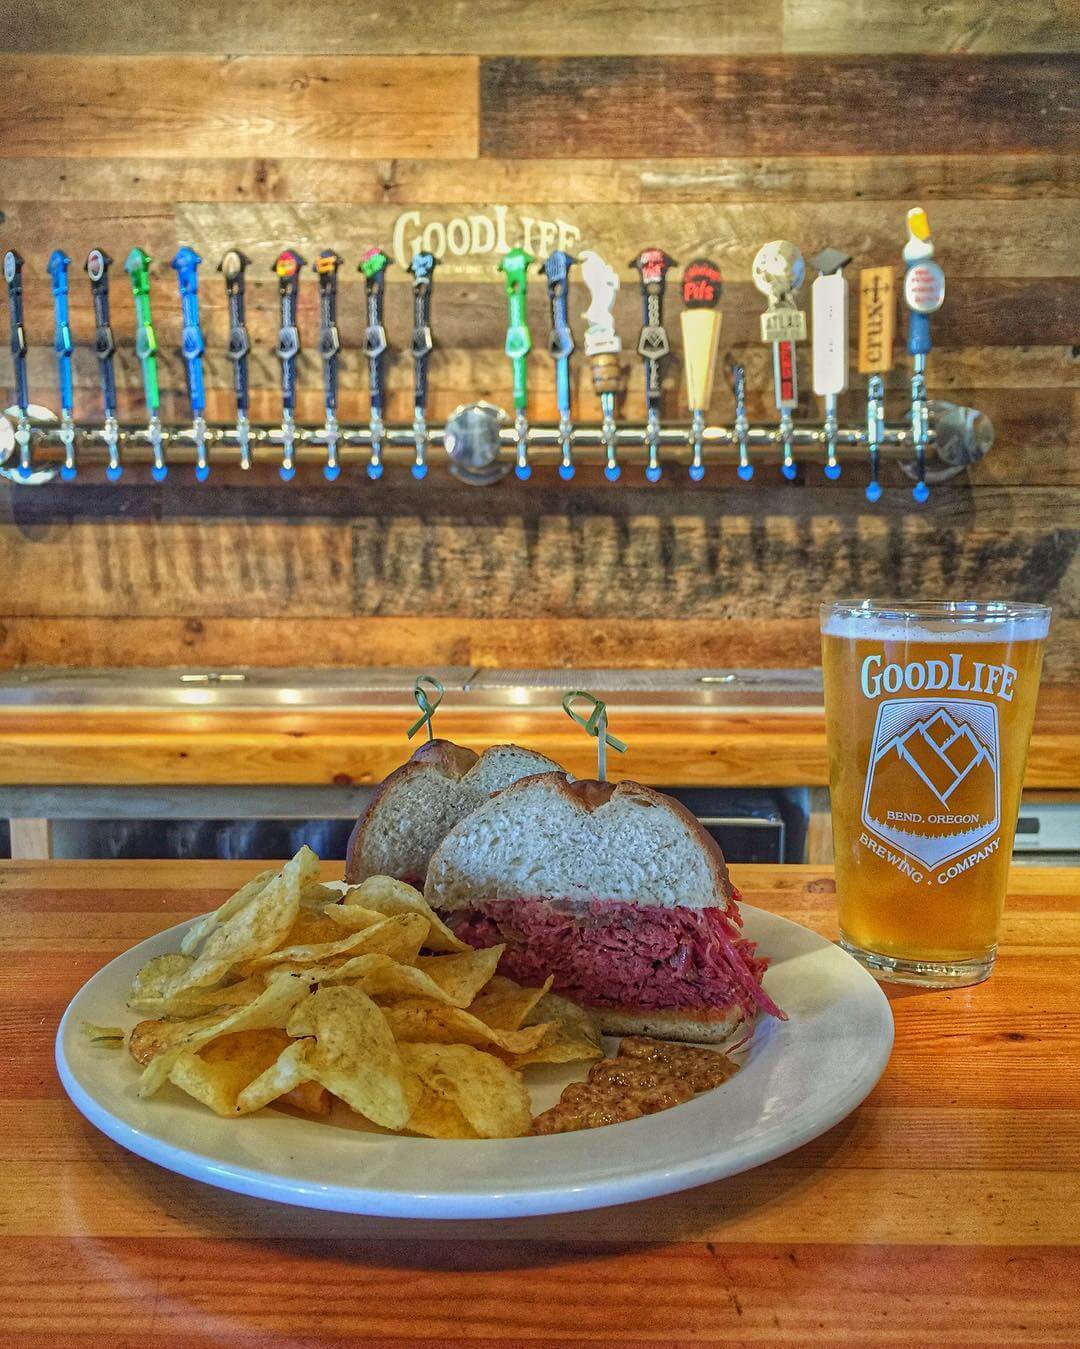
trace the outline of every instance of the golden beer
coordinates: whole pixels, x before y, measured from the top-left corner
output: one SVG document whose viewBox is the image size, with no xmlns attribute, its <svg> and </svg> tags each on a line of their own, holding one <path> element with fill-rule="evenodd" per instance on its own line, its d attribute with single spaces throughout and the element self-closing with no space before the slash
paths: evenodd
<svg viewBox="0 0 1080 1349">
<path fill-rule="evenodd" d="M 938 986 L 975 983 L 992 970 L 1050 611 L 1038 605 L 852 601 L 822 606 L 822 646 L 836 880 L 842 945 L 880 977 Z"/>
</svg>

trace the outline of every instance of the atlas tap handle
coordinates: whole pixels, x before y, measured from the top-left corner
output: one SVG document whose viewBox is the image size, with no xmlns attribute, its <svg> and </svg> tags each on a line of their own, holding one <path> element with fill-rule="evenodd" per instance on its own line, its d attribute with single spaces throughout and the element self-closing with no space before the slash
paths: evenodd
<svg viewBox="0 0 1080 1349">
<path fill-rule="evenodd" d="M 505 347 L 505 353 L 512 363 L 513 401 L 515 411 L 516 455 L 515 472 L 520 481 L 528 480 L 532 473 L 528 463 L 527 386 L 527 358 L 532 344 L 527 315 L 527 269 L 535 260 L 525 249 L 515 246 L 504 255 L 498 269 L 503 272 L 508 308 L 508 320 Z"/>
<path fill-rule="evenodd" d="M 842 269 L 852 261 L 850 256 L 835 248 L 826 248 L 813 257 L 811 263 L 819 272 L 811 288 L 812 320 L 812 376 L 814 393 L 825 402 L 826 476 L 832 480 L 839 478 L 841 470 L 836 456 L 838 395 L 847 390 L 849 373 L 848 342 L 848 286 Z"/>
<path fill-rule="evenodd" d="M 603 416 L 602 433 L 606 451 L 607 462 L 604 472 L 609 482 L 617 481 L 621 473 L 617 458 L 617 430 L 615 422 L 615 403 L 623 383 L 623 370 L 619 357 L 621 342 L 615 329 L 613 311 L 620 284 L 617 272 L 594 251 L 584 251 L 580 256 L 582 278 L 589 294 L 589 305 L 583 316 L 587 325 L 583 341 L 585 354 L 589 358 L 594 391 L 600 399 Z"/>
<path fill-rule="evenodd" d="M 764 244 L 752 263 L 752 278 L 757 289 L 768 298 L 768 307 L 761 317 L 761 339 L 772 344 L 775 401 L 780 417 L 779 432 L 783 447 L 782 475 L 790 481 L 796 477 L 797 469 L 792 450 L 794 428 L 791 414 L 798 404 L 798 374 L 796 342 L 806 339 L 805 315 L 797 307 L 795 296 L 804 281 L 805 265 L 801 251 L 790 241 L 778 240 Z"/>
<path fill-rule="evenodd" d="M 25 416 L 29 401 L 27 372 L 26 367 L 27 341 L 24 327 L 22 273 L 24 262 L 20 254 L 14 250 L 8 250 L 4 255 L 4 276 L 7 287 L 10 324 L 10 348 L 12 355 L 15 390 L 15 403 L 21 415 Z"/>
<path fill-rule="evenodd" d="M 61 250 L 56 250 L 51 254 L 47 267 L 51 280 L 51 288 L 53 297 L 55 326 L 54 347 L 57 357 L 61 408 L 64 415 L 70 416 L 73 405 L 73 385 L 71 365 L 73 346 L 69 322 L 68 275 L 71 259 Z"/>
<path fill-rule="evenodd" d="M 105 418 L 104 435 L 108 456 L 106 475 L 110 481 L 117 481 L 122 473 L 118 449 L 118 426 L 116 418 L 116 394 L 114 360 L 116 347 L 111 325 L 108 271 L 113 261 L 103 250 L 95 248 L 89 251 L 84 267 L 90 282 L 95 318 L 95 352 L 98 360 Z"/>
<path fill-rule="evenodd" d="M 381 453 L 383 432 L 384 386 L 383 372 L 385 353 L 388 346 L 384 322 L 385 274 L 390 261 L 388 253 L 375 245 L 366 250 L 361 257 L 358 268 L 364 276 L 367 316 L 363 345 L 369 368 L 371 448 L 367 469 L 368 477 L 375 480 L 382 476 L 383 468 Z"/>
<path fill-rule="evenodd" d="M 135 350 L 141 364 L 148 419 L 148 433 L 153 455 L 152 475 L 156 481 L 162 481 L 167 474 L 162 447 L 162 435 L 159 417 L 160 399 L 157 365 L 158 344 L 152 318 L 150 299 L 150 255 L 137 245 L 131 250 L 124 264 L 130 279 L 136 314 Z"/>
<path fill-rule="evenodd" d="M 570 359 L 575 347 L 568 311 L 570 270 L 577 260 L 564 250 L 557 250 L 550 255 L 538 269 L 547 279 L 548 296 L 551 313 L 551 329 L 549 337 L 548 350 L 556 366 L 556 391 L 560 422 L 561 461 L 559 470 L 562 480 L 570 480 L 574 475 L 572 456 L 572 443 Z"/>
<path fill-rule="evenodd" d="M 912 358 L 911 413 L 913 442 L 916 454 L 917 481 L 912 495 L 921 503 L 928 498 L 929 491 L 925 481 L 925 467 L 928 432 L 925 374 L 926 358 L 932 347 L 930 316 L 941 308 L 945 297 L 945 278 L 942 268 L 934 259 L 935 251 L 925 210 L 916 206 L 907 212 L 908 239 L 902 252 L 905 265 L 904 297 L 908 312 L 908 351 Z"/>
<path fill-rule="evenodd" d="M 711 398 L 722 320 L 719 304 L 723 290 L 722 277 L 718 264 L 707 258 L 697 258 L 687 265 L 683 272 L 682 289 L 683 308 L 680 318 L 683 341 L 683 353 L 688 405 L 692 415 L 692 458 L 688 474 L 692 481 L 700 481 L 704 477 L 703 448 L 705 414 Z"/>
<path fill-rule="evenodd" d="M 296 399 L 296 361 L 301 349 L 299 330 L 297 325 L 299 277 L 306 261 L 294 250 L 286 249 L 278 256 L 271 268 L 278 279 L 280 315 L 278 337 L 275 353 L 281 365 L 282 433 L 282 460 L 279 472 L 283 480 L 289 481 L 296 475 L 293 454 L 295 434 L 294 414 Z"/>
<path fill-rule="evenodd" d="M 245 299 L 245 271 L 251 260 L 238 249 L 230 249 L 224 255 L 216 268 L 224 277 L 229 319 L 229 334 L 226 355 L 233 364 L 233 377 L 237 416 L 237 429 L 241 468 L 250 469 L 249 426 L 248 420 L 249 400 L 249 360 L 251 344 L 246 324 Z"/>
<path fill-rule="evenodd" d="M 205 411 L 205 392 L 202 359 L 205 349 L 205 343 L 200 321 L 198 293 L 198 269 L 203 259 L 190 247 L 184 246 L 178 250 L 171 264 L 177 272 L 182 315 L 181 353 L 185 361 L 190 401 L 193 413 L 199 414 Z"/>
<path fill-rule="evenodd" d="M 415 457 L 411 474 L 419 480 L 426 476 L 427 430 L 426 424 L 428 364 L 434 345 L 431 327 L 431 310 L 434 273 L 438 260 L 432 252 L 417 252 L 407 267 L 412 276 L 413 298 L 413 329 L 409 348 L 414 364 L 414 385 L 413 389 Z"/>
</svg>

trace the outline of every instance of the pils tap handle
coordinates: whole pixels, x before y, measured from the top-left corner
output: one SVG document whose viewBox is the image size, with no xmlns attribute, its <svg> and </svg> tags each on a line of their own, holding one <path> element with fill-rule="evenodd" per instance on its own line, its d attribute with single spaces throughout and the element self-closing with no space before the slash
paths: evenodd
<svg viewBox="0 0 1080 1349">
<path fill-rule="evenodd" d="M 706 412 L 711 398 L 722 320 L 719 304 L 723 289 L 721 272 L 716 263 L 706 258 L 698 258 L 688 264 L 683 273 L 682 288 L 683 309 L 680 317 L 688 407 L 692 415 L 692 457 L 689 473 L 691 480 L 700 481 L 704 477 L 703 440 Z"/>
</svg>

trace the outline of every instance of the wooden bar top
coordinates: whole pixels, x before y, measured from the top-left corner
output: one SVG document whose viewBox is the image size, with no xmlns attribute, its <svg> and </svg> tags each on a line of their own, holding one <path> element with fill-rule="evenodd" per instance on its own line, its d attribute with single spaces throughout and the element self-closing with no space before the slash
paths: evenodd
<svg viewBox="0 0 1080 1349">
<path fill-rule="evenodd" d="M 37 709 L 0 708 L 0 785 L 363 785 L 377 782 L 412 753 L 404 732 L 410 718 L 400 710 L 197 710 Z M 631 746 L 627 755 L 609 754 L 609 775 L 671 786 L 823 786 L 828 781 L 823 711 L 766 710 L 736 714 L 710 710 L 628 710 L 620 715 L 612 709 L 612 730 Z M 593 744 L 559 709 L 473 710 L 448 707 L 437 716 L 438 735 L 478 748 L 511 740 L 552 756 L 577 775 L 590 776 L 596 771 Z M 1080 691 L 1070 686 L 1046 686 L 1041 690 L 1025 785 L 1039 789 L 1080 789 Z"/>
<path fill-rule="evenodd" d="M 210 907 L 261 865 L 247 862 L 22 863 L 0 865 L 5 1090 L 0 1096 L 1 1338 L 4 1345 L 208 1349 L 223 1346 L 509 1346 L 856 1345 L 1080 1344 L 1080 903 L 1080 870 L 1014 869 L 996 973 L 980 987 L 946 992 L 891 989 L 897 1043 L 881 1083 L 855 1113 L 812 1144 L 754 1171 L 679 1195 L 591 1213 L 498 1222 L 411 1222 L 329 1214 L 265 1203 L 202 1186 L 124 1152 L 85 1122 L 63 1095 L 53 1064 L 53 1039 L 62 1010 L 83 982 L 115 954 L 166 926 Z M 732 869 L 746 900 L 834 936 L 833 880 L 827 868 L 744 866 Z"/>
</svg>

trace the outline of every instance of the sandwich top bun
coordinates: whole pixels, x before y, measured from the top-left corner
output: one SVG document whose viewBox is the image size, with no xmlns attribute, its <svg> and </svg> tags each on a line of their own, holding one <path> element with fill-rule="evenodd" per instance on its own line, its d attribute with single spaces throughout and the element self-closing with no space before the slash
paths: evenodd
<svg viewBox="0 0 1080 1349">
<path fill-rule="evenodd" d="M 532 775 L 506 788 L 453 826 L 446 834 L 428 866 L 425 895 L 432 906 L 446 913 L 494 900 L 549 899 L 585 904 L 601 900 L 646 906 L 731 909 L 734 901 L 726 864 L 716 841 L 679 801 L 636 783 L 571 782 L 563 771 Z"/>
<path fill-rule="evenodd" d="M 373 875 L 389 875 L 423 886 L 431 855 L 449 830 L 492 795 L 527 775 L 559 770 L 559 765 L 547 757 L 513 745 L 494 745 L 481 754 L 438 738 L 421 746 L 408 762 L 385 779 L 358 820 L 349 841 L 345 876 L 348 883 L 358 883 Z"/>
</svg>

